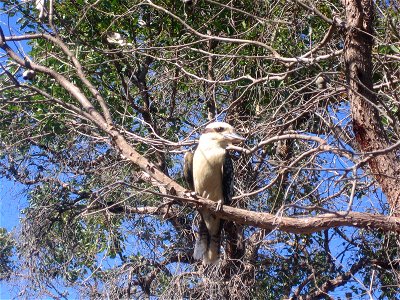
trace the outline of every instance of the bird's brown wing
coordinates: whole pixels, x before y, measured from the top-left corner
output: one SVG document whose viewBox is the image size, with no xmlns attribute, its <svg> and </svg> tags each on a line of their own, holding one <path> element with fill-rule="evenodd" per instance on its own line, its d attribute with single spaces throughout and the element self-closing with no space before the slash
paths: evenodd
<svg viewBox="0 0 400 300">
<path fill-rule="evenodd" d="M 193 191 L 194 191 L 193 172 L 193 159 L 194 153 L 192 152 L 186 152 L 184 156 L 184 165 L 183 174 L 187 184 L 189 188 Z"/>
</svg>

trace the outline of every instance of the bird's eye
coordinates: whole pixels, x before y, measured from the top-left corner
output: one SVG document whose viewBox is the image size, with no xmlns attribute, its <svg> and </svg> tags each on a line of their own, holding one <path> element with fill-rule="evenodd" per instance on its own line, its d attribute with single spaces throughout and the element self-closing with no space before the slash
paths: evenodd
<svg viewBox="0 0 400 300">
<path fill-rule="evenodd" d="M 225 129 L 223 127 L 219 127 L 216 129 L 217 132 L 221 132 Z"/>
</svg>

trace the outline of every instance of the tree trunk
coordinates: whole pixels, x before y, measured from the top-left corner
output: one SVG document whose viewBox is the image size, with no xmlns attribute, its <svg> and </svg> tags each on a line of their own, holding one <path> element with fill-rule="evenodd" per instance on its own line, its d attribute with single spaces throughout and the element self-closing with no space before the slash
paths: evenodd
<svg viewBox="0 0 400 300">
<path fill-rule="evenodd" d="M 345 42 L 344 53 L 346 68 L 346 75 L 348 83 L 348 95 L 351 102 L 351 109 L 353 121 L 353 128 L 356 140 L 360 151 L 365 152 L 370 152 L 387 148 L 389 143 L 382 126 L 377 109 L 373 104 L 377 103 L 376 95 L 373 91 L 372 70 L 372 60 L 373 32 L 372 28 L 373 22 L 373 1 L 369 0 L 343 0 L 346 8 L 347 28 L 347 33 Z M 380 185 L 394 214 L 400 216 L 400 163 L 399 159 L 396 155 L 396 150 L 392 150 L 379 155 L 375 155 L 368 162 L 372 174 Z"/>
</svg>

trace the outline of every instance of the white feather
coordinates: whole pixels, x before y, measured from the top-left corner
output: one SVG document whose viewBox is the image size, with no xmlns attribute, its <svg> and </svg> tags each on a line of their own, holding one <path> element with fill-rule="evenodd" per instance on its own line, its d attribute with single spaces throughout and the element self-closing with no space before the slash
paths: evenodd
<svg viewBox="0 0 400 300">
<path fill-rule="evenodd" d="M 203 239 L 197 239 L 195 245 L 194 249 L 193 258 L 196 260 L 202 260 L 207 250 L 207 240 Z"/>
</svg>

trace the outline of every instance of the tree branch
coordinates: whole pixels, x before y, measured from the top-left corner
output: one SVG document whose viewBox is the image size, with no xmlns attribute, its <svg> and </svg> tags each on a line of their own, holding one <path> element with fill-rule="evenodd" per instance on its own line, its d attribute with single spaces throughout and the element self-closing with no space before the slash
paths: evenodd
<svg viewBox="0 0 400 300">
<path fill-rule="evenodd" d="M 306 296 L 302 296 L 298 298 L 296 297 L 290 299 L 308 300 L 309 299 L 326 299 L 327 293 L 330 291 L 332 291 L 338 287 L 343 285 L 347 283 L 351 277 L 364 267 L 367 261 L 367 257 L 362 258 L 351 266 L 350 270 L 340 275 L 333 279 L 329 280 L 322 284 L 322 286 L 315 292 Z"/>
</svg>

